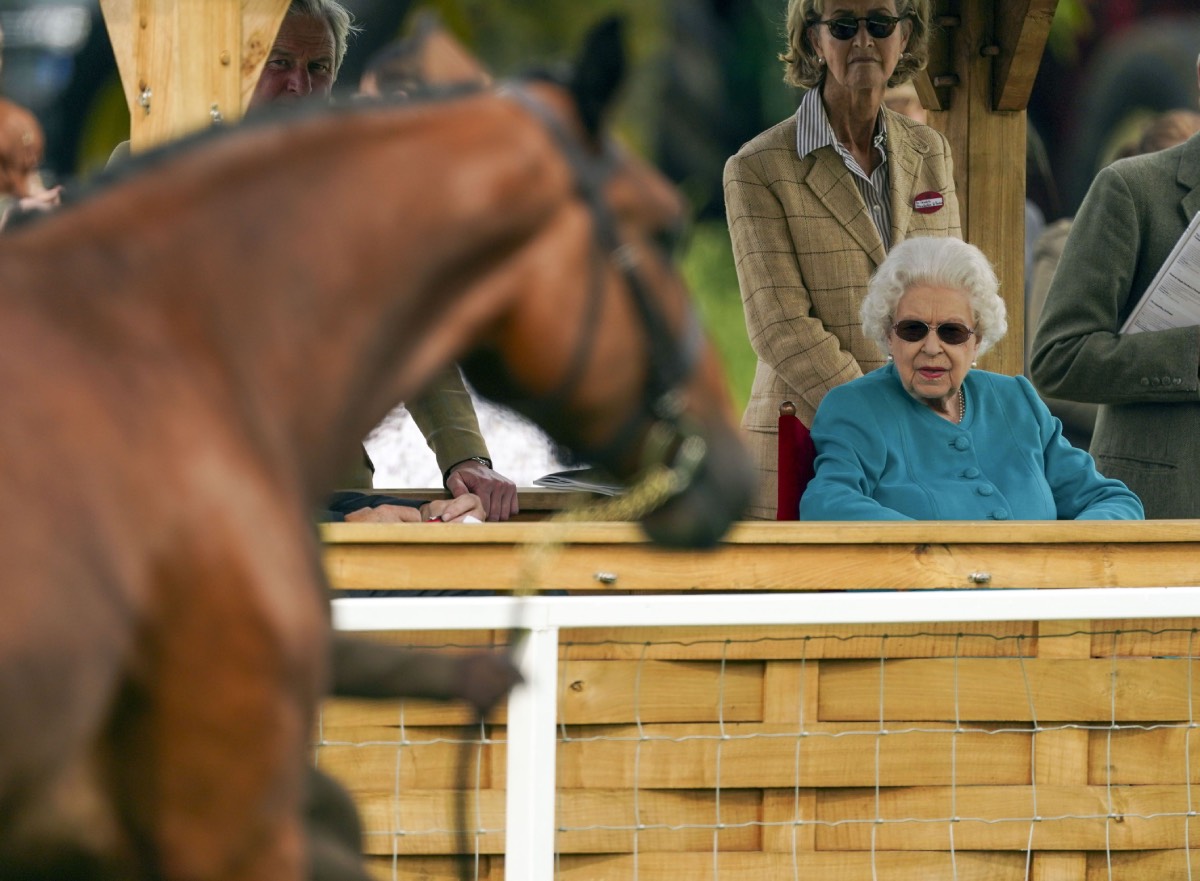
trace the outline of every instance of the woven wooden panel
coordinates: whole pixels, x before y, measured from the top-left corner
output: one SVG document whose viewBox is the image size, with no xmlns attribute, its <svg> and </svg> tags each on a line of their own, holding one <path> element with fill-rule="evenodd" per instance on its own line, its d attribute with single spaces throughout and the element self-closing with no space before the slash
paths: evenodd
<svg viewBox="0 0 1200 881">
<path fill-rule="evenodd" d="M 1195 661 L 1195 620 L 871 627 L 696 628 L 564 633 L 560 664 L 560 741 L 557 752 L 558 877 L 572 881 L 619 878 L 724 878 L 999 879 L 1057 881 L 1184 879 L 1199 869 L 1200 821 L 1187 813 L 1200 807 L 1199 661 Z M 350 787 L 362 811 L 378 876 L 453 878 L 454 782 L 466 712 L 429 703 L 329 702 L 323 715 L 316 761 Z M 487 743 L 470 748 L 479 878 L 503 878 L 506 732 L 502 707 L 485 728 Z M 438 633 L 438 638 L 460 645 L 485 643 L 493 637 Z M 425 634 L 415 644 L 437 644 Z"/>
</svg>

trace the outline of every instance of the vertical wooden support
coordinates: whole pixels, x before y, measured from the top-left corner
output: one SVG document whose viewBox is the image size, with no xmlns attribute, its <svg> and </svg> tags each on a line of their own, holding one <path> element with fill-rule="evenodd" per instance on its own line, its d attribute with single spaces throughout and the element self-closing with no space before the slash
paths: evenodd
<svg viewBox="0 0 1200 881">
<path fill-rule="evenodd" d="M 1089 766 L 1089 733 L 1086 729 L 1064 728 L 1035 733 L 1034 782 L 1040 786 L 1070 786 L 1085 787 L 1093 782 Z M 1037 659 L 1068 659 L 1087 660 L 1091 658 L 1093 622 L 1088 619 L 1038 622 Z M 1087 853 L 1080 851 L 1041 851 L 1032 856 L 1031 881 L 1087 881 Z M 1044 847 L 1045 839 L 1038 841 L 1038 846 Z"/>
<path fill-rule="evenodd" d="M 131 149 L 137 152 L 200 129 L 219 119 L 232 123 L 242 116 L 288 5 L 288 0 L 100 0 L 131 115 Z"/>
<path fill-rule="evenodd" d="M 1023 372 L 1024 329 L 1024 225 L 1026 120 L 1024 111 L 996 111 L 992 109 L 994 56 L 984 54 L 985 47 L 994 45 L 993 22 L 1000 0 L 959 0 L 958 9 L 960 22 L 953 40 L 953 72 L 958 78 L 948 109 L 931 114 L 933 123 L 949 138 L 955 162 L 955 176 L 965 238 L 982 249 L 995 266 L 1008 310 L 1008 334 L 988 354 L 980 366 L 1009 375 Z"/>
</svg>

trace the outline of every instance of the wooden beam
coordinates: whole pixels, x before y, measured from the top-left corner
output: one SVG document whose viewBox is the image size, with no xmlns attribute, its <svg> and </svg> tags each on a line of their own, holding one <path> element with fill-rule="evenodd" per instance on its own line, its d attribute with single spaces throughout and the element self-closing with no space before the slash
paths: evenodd
<svg viewBox="0 0 1200 881">
<path fill-rule="evenodd" d="M 275 39 L 277 33 L 291 0 L 241 0 L 243 6 L 241 44 L 241 101 L 239 116 L 244 114 L 249 105 L 249 101 Z"/>
<path fill-rule="evenodd" d="M 101 7 L 113 47 L 131 117 L 131 148 L 135 153 L 198 130 L 218 121 L 235 122 L 242 116 L 288 5 L 288 0 L 101 0 Z"/>
<path fill-rule="evenodd" d="M 958 80 L 948 111 L 931 114 L 932 123 L 950 139 L 955 166 L 955 179 L 965 239 L 981 248 L 993 264 L 1001 283 L 1000 291 L 1008 308 L 1008 333 L 982 360 L 981 367 L 1013 376 L 1024 371 L 1024 226 L 1026 117 L 1023 111 L 1000 112 L 992 109 L 992 59 L 979 51 L 991 40 L 992 23 L 997 9 L 1007 7 L 1007 0 L 961 0 L 954 49 L 953 74 Z"/>
<path fill-rule="evenodd" d="M 996 4 L 994 30 L 996 41 L 993 47 L 985 45 L 983 51 L 994 52 L 992 107 L 998 111 L 1018 111 L 1026 109 L 1059 0 L 1007 0 Z"/>
<path fill-rule="evenodd" d="M 1198 521 L 1090 522 L 956 524 L 951 534 L 937 520 L 911 524 L 739 523 L 713 551 L 672 551 L 651 545 L 634 523 L 585 523 L 569 525 L 542 523 L 447 524 L 432 528 L 425 524 L 322 524 L 325 568 L 336 589 L 396 589 L 513 590 L 521 573 L 523 544 L 551 541 L 559 546 L 552 563 L 542 573 L 543 586 L 581 591 L 773 591 L 970 588 L 977 585 L 973 573 L 987 572 L 991 588 L 1050 588 L 1137 585 L 1184 586 L 1200 584 L 1200 558 L 1197 554 Z"/>
</svg>

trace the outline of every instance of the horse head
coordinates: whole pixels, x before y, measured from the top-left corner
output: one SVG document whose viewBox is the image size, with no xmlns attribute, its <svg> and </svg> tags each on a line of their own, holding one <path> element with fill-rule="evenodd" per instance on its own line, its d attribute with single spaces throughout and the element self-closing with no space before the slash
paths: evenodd
<svg viewBox="0 0 1200 881">
<path fill-rule="evenodd" d="M 577 454 L 631 483 L 656 475 L 667 477 L 654 509 L 642 515 L 642 524 L 652 539 L 671 546 L 706 546 L 715 543 L 741 514 L 752 492 L 753 476 L 737 434 L 722 369 L 690 303 L 686 287 L 672 263 L 668 243 L 682 230 L 687 212 L 680 194 L 662 175 L 605 136 L 604 124 L 625 72 L 620 22 L 611 18 L 593 29 L 569 80 L 544 78 L 506 87 L 504 93 L 538 119 L 567 167 L 573 193 L 536 258 L 530 259 L 517 283 L 549 292 L 542 298 L 524 296 L 525 304 L 461 364 L 480 392 L 513 405 Z M 568 286 L 586 287 L 582 297 L 559 296 Z"/>
</svg>

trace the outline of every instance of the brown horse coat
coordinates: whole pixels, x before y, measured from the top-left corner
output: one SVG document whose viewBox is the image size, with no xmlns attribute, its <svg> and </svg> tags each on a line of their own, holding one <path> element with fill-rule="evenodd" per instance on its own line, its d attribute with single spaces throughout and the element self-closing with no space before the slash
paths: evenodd
<svg viewBox="0 0 1200 881">
<path fill-rule="evenodd" d="M 533 399 L 557 392 L 584 334 L 590 355 L 546 426 L 560 441 L 593 450 L 618 475 L 635 471 L 643 428 L 614 448 L 615 426 L 632 425 L 645 405 L 647 342 L 618 268 L 595 250 L 594 218 L 552 133 L 519 101 L 487 92 L 449 102 L 328 114 L 247 129 L 174 153 L 52 219 L 0 240 L 0 555 L 4 563 L 0 658 L 0 876 L 36 878 L 297 879 L 306 862 L 300 810 L 309 733 L 327 677 L 328 609 L 310 517 L 362 437 L 396 401 L 413 396 L 434 371 L 472 341 L 494 352 L 506 371 L 500 384 Z M 679 541 L 710 541 L 740 510 L 749 489 L 718 366 L 706 348 L 679 393 L 711 456 L 684 497 L 667 504 L 660 527 Z M 622 156 L 610 157 L 603 201 L 669 329 L 685 325 L 686 293 L 647 238 L 679 219 L 679 199 L 650 169 Z M 566 90 L 545 84 L 530 88 L 564 129 L 584 138 Z"/>
</svg>

